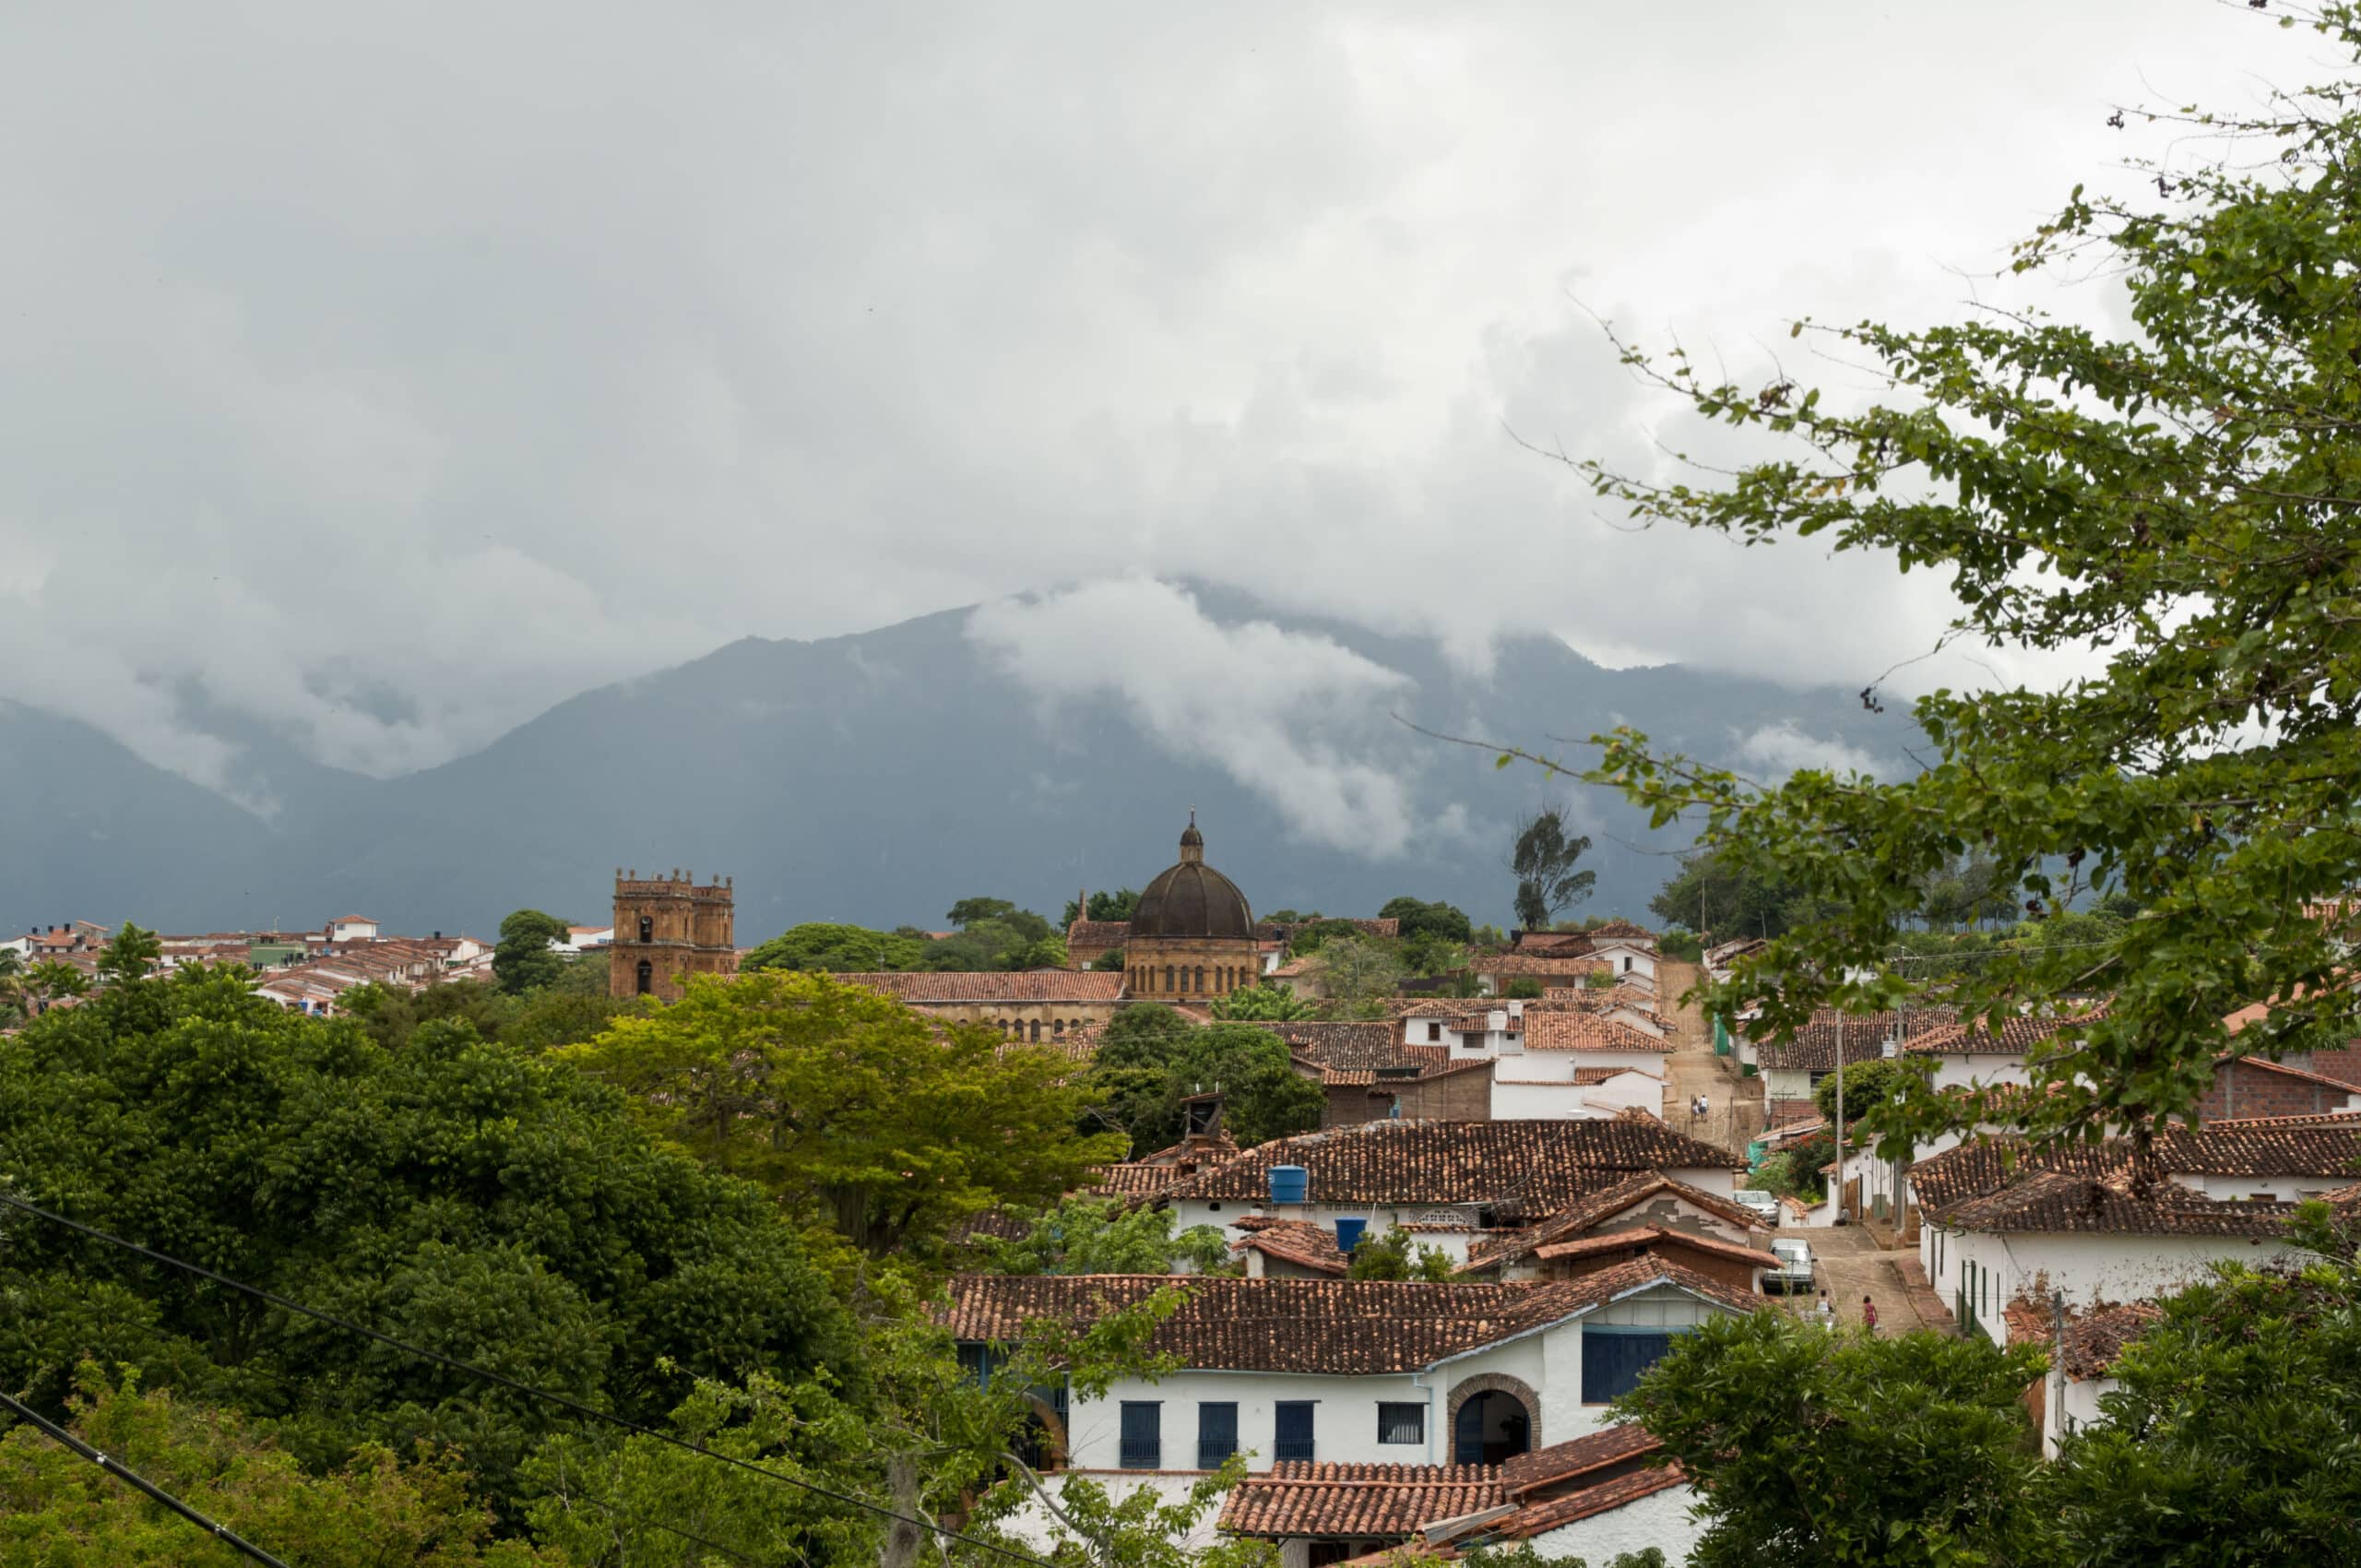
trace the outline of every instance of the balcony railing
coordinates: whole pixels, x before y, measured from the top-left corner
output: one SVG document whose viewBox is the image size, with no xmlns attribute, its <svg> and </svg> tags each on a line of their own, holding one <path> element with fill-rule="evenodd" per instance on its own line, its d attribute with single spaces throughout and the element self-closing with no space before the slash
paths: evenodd
<svg viewBox="0 0 2361 1568">
<path fill-rule="evenodd" d="M 1119 1467 L 1125 1469 L 1153 1470 L 1161 1469 L 1161 1440 L 1121 1439 L 1119 1443 Z"/>
<path fill-rule="evenodd" d="M 1315 1458 L 1315 1440 L 1308 1438 L 1275 1438 L 1274 1444 L 1274 1459 L 1282 1462 L 1298 1461 L 1310 1462 Z"/>
<path fill-rule="evenodd" d="M 1197 1467 L 1202 1470 L 1217 1470 L 1238 1450 L 1235 1442 L 1215 1441 L 1200 1441 L 1197 1451 Z"/>
</svg>

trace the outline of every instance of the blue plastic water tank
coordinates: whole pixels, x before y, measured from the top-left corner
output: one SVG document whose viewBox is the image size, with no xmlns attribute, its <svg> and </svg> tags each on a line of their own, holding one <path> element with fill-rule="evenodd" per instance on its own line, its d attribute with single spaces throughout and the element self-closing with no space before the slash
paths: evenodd
<svg viewBox="0 0 2361 1568">
<path fill-rule="evenodd" d="M 1367 1224 L 1366 1219 L 1339 1218 L 1335 1222 L 1336 1243 L 1339 1251 L 1349 1255 L 1361 1241 Z"/>
<path fill-rule="evenodd" d="M 1308 1172 L 1304 1167 L 1291 1165 L 1275 1165 L 1268 1169 L 1269 1199 L 1274 1205 L 1300 1204 L 1307 1201 L 1308 1186 Z"/>
</svg>

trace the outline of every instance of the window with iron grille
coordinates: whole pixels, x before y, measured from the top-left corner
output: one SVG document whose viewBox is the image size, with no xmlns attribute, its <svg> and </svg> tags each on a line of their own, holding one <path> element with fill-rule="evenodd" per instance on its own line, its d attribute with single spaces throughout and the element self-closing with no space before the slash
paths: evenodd
<svg viewBox="0 0 2361 1568">
<path fill-rule="evenodd" d="M 1121 1403 L 1119 1453 L 1119 1465 L 1122 1469 L 1161 1469 L 1160 1403 L 1125 1401 Z"/>
<path fill-rule="evenodd" d="M 1311 1461 L 1315 1456 L 1314 1428 L 1314 1402 L 1290 1401 L 1275 1403 L 1275 1436 L 1273 1456 L 1275 1461 Z"/>
<path fill-rule="evenodd" d="M 1198 1407 L 1199 1419 L 1197 1468 L 1208 1470 L 1216 1469 L 1238 1451 L 1238 1405 L 1234 1402 L 1201 1402 Z"/>
<path fill-rule="evenodd" d="M 1424 1444 L 1426 1408 L 1423 1404 L 1384 1402 L 1378 1405 L 1378 1443 L 1382 1444 Z"/>
</svg>

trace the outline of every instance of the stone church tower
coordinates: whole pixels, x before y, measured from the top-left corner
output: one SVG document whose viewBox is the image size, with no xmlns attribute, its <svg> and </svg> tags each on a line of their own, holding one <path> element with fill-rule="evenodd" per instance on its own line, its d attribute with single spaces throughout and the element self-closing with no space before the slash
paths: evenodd
<svg viewBox="0 0 2361 1568">
<path fill-rule="evenodd" d="M 1244 895 L 1231 880 L 1204 861 L 1204 837 L 1195 825 L 1193 810 L 1180 843 L 1180 860 L 1149 883 L 1136 904 L 1124 950 L 1127 967 L 1125 993 L 1129 999 L 1205 1000 L 1255 981 L 1259 974 L 1259 949 L 1252 915 Z"/>
<path fill-rule="evenodd" d="M 684 974 L 730 975 L 737 972 L 732 888 L 730 879 L 716 877 L 707 886 L 695 885 L 693 873 L 675 870 L 669 875 L 643 879 L 618 867 L 616 873 L 610 984 L 612 996 L 652 995 L 669 1004 L 682 997 Z"/>
</svg>

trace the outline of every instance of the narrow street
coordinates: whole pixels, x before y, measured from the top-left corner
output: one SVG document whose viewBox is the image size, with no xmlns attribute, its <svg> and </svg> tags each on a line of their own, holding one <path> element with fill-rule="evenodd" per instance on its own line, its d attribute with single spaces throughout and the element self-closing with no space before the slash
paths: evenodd
<svg viewBox="0 0 2361 1568">
<path fill-rule="evenodd" d="M 1667 1124 L 1710 1142 L 1743 1154 L 1747 1141 L 1762 1126 L 1761 1079 L 1743 1079 L 1713 1051 L 1711 1028 L 1697 1004 L 1679 1000 L 1700 979 L 1697 965 L 1658 959 L 1658 1012 L 1666 1017 L 1679 1049 L 1667 1058 L 1665 1116 Z M 1702 1121 L 1691 1114 L 1691 1106 L 1699 1094 L 1707 1097 L 1710 1111 Z"/>
<path fill-rule="evenodd" d="M 1790 1226 L 1774 1233 L 1779 1239 L 1804 1239 L 1812 1250 L 1819 1287 L 1826 1290 L 1841 1323 L 1849 1324 L 1860 1322 L 1864 1295 L 1875 1300 L 1880 1337 L 1902 1334 L 1925 1326 L 1905 1285 L 1900 1264 L 1910 1253 L 1881 1251 L 1869 1229 L 1857 1225 L 1809 1229 Z M 1774 1298 L 1798 1316 L 1813 1313 L 1817 1297 L 1798 1295 L 1791 1299 Z"/>
</svg>

